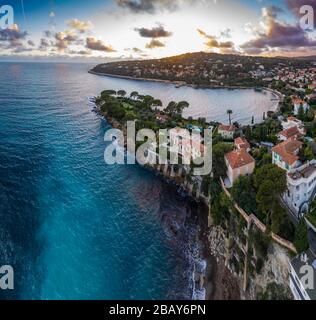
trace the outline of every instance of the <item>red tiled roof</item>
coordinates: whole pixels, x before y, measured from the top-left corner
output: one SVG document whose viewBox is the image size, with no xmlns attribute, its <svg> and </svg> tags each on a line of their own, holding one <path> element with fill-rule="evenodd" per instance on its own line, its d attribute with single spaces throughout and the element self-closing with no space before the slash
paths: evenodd
<svg viewBox="0 0 316 320">
<path fill-rule="evenodd" d="M 304 104 L 305 102 L 305 101 L 299 98 L 296 97 L 292 99 L 293 104 Z"/>
<path fill-rule="evenodd" d="M 279 133 L 279 137 L 281 135 L 285 137 L 287 139 L 293 138 L 294 137 L 298 138 L 302 136 L 302 135 L 299 131 L 297 127 L 295 126 L 296 127 L 292 127 L 288 129 L 284 130 Z"/>
<path fill-rule="evenodd" d="M 223 131 L 234 132 L 236 131 L 236 127 L 233 125 L 220 125 L 219 128 L 219 130 Z"/>
<path fill-rule="evenodd" d="M 289 121 L 299 121 L 296 117 L 290 116 L 286 119 Z"/>
<path fill-rule="evenodd" d="M 245 148 L 243 149 L 248 149 L 250 148 L 250 144 L 248 142 L 245 138 L 237 137 L 239 138 L 236 138 L 234 142 L 236 146 L 240 148 L 240 149 Z"/>
<path fill-rule="evenodd" d="M 235 150 L 225 155 L 225 157 L 227 161 L 232 169 L 236 169 L 250 164 L 255 162 L 255 160 L 253 158 L 245 149 L 240 149 L 242 150 Z"/>
<path fill-rule="evenodd" d="M 271 150 L 281 156 L 283 161 L 290 165 L 294 164 L 300 158 L 294 153 L 296 153 L 298 149 L 300 149 L 303 144 L 302 142 L 294 140 L 288 140 L 284 142 L 279 144 Z"/>
</svg>

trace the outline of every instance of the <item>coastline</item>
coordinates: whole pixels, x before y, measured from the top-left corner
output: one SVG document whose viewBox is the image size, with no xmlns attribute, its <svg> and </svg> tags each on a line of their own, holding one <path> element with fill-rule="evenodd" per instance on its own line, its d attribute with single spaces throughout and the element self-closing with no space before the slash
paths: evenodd
<svg viewBox="0 0 316 320">
<path fill-rule="evenodd" d="M 186 201 L 193 201 L 198 205 L 199 209 L 197 212 L 197 227 L 199 228 L 197 241 L 200 249 L 197 263 L 201 262 L 205 263 L 205 268 L 201 268 L 204 270 L 194 270 L 192 277 L 195 284 L 195 289 L 193 293 L 193 298 L 195 297 L 201 300 L 201 292 L 204 299 L 202 300 L 226 300 L 231 299 L 238 300 L 241 298 L 240 293 L 240 287 L 238 282 L 232 273 L 228 269 L 225 264 L 225 260 L 212 245 L 210 236 L 213 226 L 209 227 L 208 223 L 209 207 L 205 197 L 198 198 L 189 192 L 189 190 L 183 184 L 160 172 L 155 168 L 151 166 L 142 166 L 143 168 L 152 172 L 166 183 L 173 185 L 175 189 L 174 192 L 184 191 Z M 95 112 L 101 116 L 112 128 L 121 129 L 126 134 L 125 129 L 113 118 L 102 112 L 97 104 L 94 104 L 96 109 Z M 126 145 L 124 147 L 126 150 Z"/>
<path fill-rule="evenodd" d="M 246 86 L 248 87 L 240 86 L 229 86 L 207 85 L 199 85 L 189 84 L 183 81 L 175 81 L 159 79 L 149 78 L 135 78 L 137 77 L 119 75 L 104 73 L 96 72 L 91 69 L 88 73 L 99 76 L 109 77 L 122 79 L 129 80 L 145 82 L 154 82 L 168 84 L 177 86 L 182 87 L 187 87 L 197 89 L 217 89 L 240 90 L 246 90 L 253 89 L 253 90 L 257 89 L 263 91 L 267 91 L 273 93 L 278 99 L 278 106 L 282 101 L 283 103 L 284 95 L 276 90 L 270 88 L 264 87 L 252 87 Z"/>
</svg>

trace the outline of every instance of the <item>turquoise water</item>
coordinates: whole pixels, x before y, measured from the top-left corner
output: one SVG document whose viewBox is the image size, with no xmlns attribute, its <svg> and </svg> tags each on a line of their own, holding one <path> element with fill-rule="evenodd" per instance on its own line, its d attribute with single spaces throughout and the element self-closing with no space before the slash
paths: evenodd
<svg viewBox="0 0 316 320">
<path fill-rule="evenodd" d="M 93 112 L 87 102 L 88 96 L 97 95 L 101 90 L 115 88 L 137 91 L 172 100 L 182 100 L 181 93 L 186 88 L 176 89 L 168 85 L 98 77 L 86 73 L 92 66 L 80 64 L 16 63 L 0 63 L 0 265 L 11 264 L 15 271 L 15 290 L 11 292 L 0 291 L 0 298 L 17 299 L 191 299 L 195 291 L 192 279 L 193 270 L 199 262 L 198 255 L 196 209 L 178 195 L 174 188 L 167 185 L 153 174 L 135 166 L 108 166 L 104 163 L 103 154 L 105 149 L 104 134 L 110 126 Z M 222 94 L 231 96 L 232 101 L 247 91 L 216 91 L 214 95 Z M 194 90 L 194 100 L 208 93 L 211 98 L 213 90 Z M 244 110 L 244 117 L 250 116 Z"/>
<path fill-rule="evenodd" d="M 70 64 L 0 63 L 0 265 L 8 264 L 13 265 L 15 272 L 15 290 L 11 292 L 0 291 L 0 298 L 19 299 L 154 299 L 191 298 L 193 293 L 192 280 L 192 256 L 188 247 L 188 239 L 197 233 L 193 218 L 191 218 L 192 207 L 173 190 L 152 174 L 136 166 L 106 166 L 102 156 L 106 146 L 103 140 L 104 134 L 109 125 L 92 112 L 86 97 L 99 93 L 104 88 L 103 79 L 87 74 L 88 65 Z M 176 236 L 169 231 L 170 221 L 176 221 L 179 232 Z"/>
</svg>

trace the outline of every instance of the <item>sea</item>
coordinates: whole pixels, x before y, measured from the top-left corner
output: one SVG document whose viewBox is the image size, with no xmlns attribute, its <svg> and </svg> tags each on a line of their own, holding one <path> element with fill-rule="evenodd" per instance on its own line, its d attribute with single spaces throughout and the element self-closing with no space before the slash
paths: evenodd
<svg viewBox="0 0 316 320">
<path fill-rule="evenodd" d="M 196 290 L 194 272 L 205 268 L 198 239 L 200 230 L 199 223 L 199 208 L 174 187 L 155 174 L 136 165 L 107 165 L 104 161 L 104 152 L 107 144 L 104 140 L 104 133 L 111 128 L 107 121 L 94 112 L 88 99 L 107 89 L 137 91 L 141 94 L 150 94 L 166 103 L 170 101 L 188 100 L 191 106 L 186 115 L 196 117 L 203 116 L 218 121 L 223 121 L 227 118 L 226 109 L 233 109 L 235 121 L 250 122 L 253 115 L 259 120 L 264 112 L 274 108 L 273 94 L 269 92 L 258 92 L 254 90 L 198 90 L 186 87 L 178 88 L 170 84 L 136 81 L 97 76 L 87 73 L 93 65 L 70 63 L 4 62 L 0 64 L 0 265 L 11 265 L 14 270 L 14 290 L 0 290 L 0 299 L 40 300 L 141 299 L 204 299 L 205 292 Z"/>
</svg>

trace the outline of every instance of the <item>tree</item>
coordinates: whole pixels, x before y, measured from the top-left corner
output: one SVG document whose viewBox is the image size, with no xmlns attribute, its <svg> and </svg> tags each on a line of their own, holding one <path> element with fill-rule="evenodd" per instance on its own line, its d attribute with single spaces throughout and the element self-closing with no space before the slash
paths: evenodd
<svg viewBox="0 0 316 320">
<path fill-rule="evenodd" d="M 137 91 L 133 91 L 132 93 L 131 91 L 130 98 L 135 98 L 139 96 L 139 93 Z"/>
<path fill-rule="evenodd" d="M 122 90 L 120 90 L 117 92 L 117 96 L 118 95 L 122 97 L 125 97 L 126 95 L 126 91 Z"/>
<path fill-rule="evenodd" d="M 104 90 L 103 92 L 102 90 L 101 97 L 107 96 L 111 96 L 116 95 L 116 91 L 114 90 Z"/>
<path fill-rule="evenodd" d="M 147 107 L 151 108 L 151 106 L 152 106 L 155 99 L 151 96 L 149 95 L 147 95 L 143 97 L 143 101 Z"/>
<path fill-rule="evenodd" d="M 260 189 L 260 186 L 266 181 L 271 181 L 273 184 L 273 188 L 271 193 L 275 194 L 277 197 L 281 195 L 286 191 L 287 187 L 286 176 L 286 172 L 277 166 L 273 164 L 267 164 L 256 170 L 254 177 L 254 184 L 257 189 Z"/>
<path fill-rule="evenodd" d="M 299 109 L 298 110 L 298 119 L 302 121 L 304 121 L 305 117 L 305 112 L 303 106 L 304 105 L 300 105 Z"/>
<path fill-rule="evenodd" d="M 227 171 L 226 165 L 224 159 L 225 154 L 229 152 L 233 149 L 233 145 L 224 143 L 221 142 L 213 146 L 213 164 L 214 174 L 215 178 L 218 178 L 226 176 L 226 169 Z"/>
<path fill-rule="evenodd" d="M 234 184 L 232 190 L 231 189 L 231 194 L 233 198 L 239 206 L 243 208 L 248 214 L 255 213 L 256 213 L 257 209 L 256 202 L 256 195 L 252 186 L 252 184 L 251 177 L 247 176 L 240 176 Z"/>
<path fill-rule="evenodd" d="M 294 244 L 296 248 L 299 253 L 302 253 L 308 250 L 309 248 L 309 244 L 308 240 L 307 229 L 304 219 L 302 219 L 296 229 L 295 236 Z"/>
<path fill-rule="evenodd" d="M 312 161 L 314 158 L 314 154 L 312 148 L 309 146 L 305 148 L 304 152 L 304 156 L 307 161 Z"/>
<path fill-rule="evenodd" d="M 287 189 L 286 172 L 275 165 L 271 164 L 267 164 L 258 169 L 255 173 L 254 178 L 254 184 L 257 189 L 257 195 L 256 199 L 258 204 L 259 209 L 266 215 L 266 220 L 267 226 L 271 224 L 274 229 L 279 229 L 281 218 L 280 220 L 281 210 L 279 202 L 280 197 Z"/>
<path fill-rule="evenodd" d="M 275 196 L 273 192 L 273 182 L 269 180 L 266 180 L 261 184 L 257 193 L 256 199 L 258 203 L 259 207 L 259 209 L 265 213 L 266 213 L 267 217 L 267 223 L 269 223 L 269 220 L 271 216 L 271 212 L 275 201 Z"/>
<path fill-rule="evenodd" d="M 189 107 L 189 103 L 185 101 L 180 101 L 182 102 L 177 103 L 173 101 L 171 101 L 168 105 L 166 109 L 165 110 L 166 113 L 172 117 L 178 117 L 182 115 L 184 109 L 188 107 Z"/>
<path fill-rule="evenodd" d="M 189 103 L 186 101 L 180 101 L 177 105 L 177 110 L 179 115 L 182 115 L 184 109 L 188 108 L 189 107 Z"/>
<path fill-rule="evenodd" d="M 227 110 L 227 113 L 229 117 L 229 124 L 231 125 L 232 124 L 231 117 L 233 113 L 233 111 L 231 110 Z"/>
<path fill-rule="evenodd" d="M 171 117 L 173 117 L 175 115 L 176 111 L 176 102 L 172 101 L 171 101 L 165 109 L 166 110 L 164 110 L 166 114 L 167 114 Z"/>
<path fill-rule="evenodd" d="M 162 107 L 163 105 L 161 100 L 157 99 L 156 99 L 152 102 L 154 103 L 152 103 L 155 108 Z"/>
</svg>

